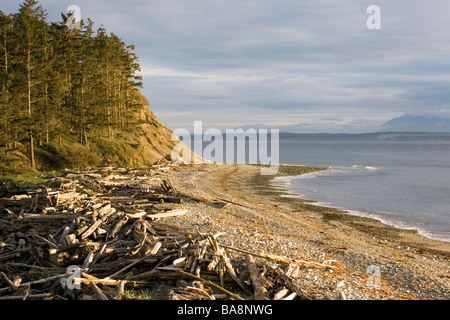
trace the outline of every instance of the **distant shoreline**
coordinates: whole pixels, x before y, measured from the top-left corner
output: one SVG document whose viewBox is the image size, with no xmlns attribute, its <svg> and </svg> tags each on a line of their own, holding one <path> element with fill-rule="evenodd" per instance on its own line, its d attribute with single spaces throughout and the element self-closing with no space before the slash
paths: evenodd
<svg viewBox="0 0 450 320">
<path fill-rule="evenodd" d="M 434 132 L 387 132 L 357 133 L 310 133 L 312 134 L 304 133 L 298 133 L 280 132 L 280 138 L 289 139 L 299 139 L 315 141 L 325 140 L 330 141 L 339 140 L 346 141 L 404 141 L 450 141 L 450 133 Z"/>
</svg>

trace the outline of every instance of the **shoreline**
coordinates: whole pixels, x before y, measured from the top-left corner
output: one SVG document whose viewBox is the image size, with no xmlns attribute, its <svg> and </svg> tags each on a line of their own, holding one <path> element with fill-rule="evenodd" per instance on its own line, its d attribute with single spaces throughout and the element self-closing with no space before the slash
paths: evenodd
<svg viewBox="0 0 450 320">
<path fill-rule="evenodd" d="M 324 212 L 331 210 L 336 215 L 336 219 L 344 221 L 351 221 L 353 216 L 357 220 L 362 219 L 366 220 L 375 227 L 382 225 L 382 229 L 391 228 L 393 233 L 398 233 L 400 236 L 405 238 L 404 242 L 413 242 L 420 243 L 424 245 L 423 249 L 429 245 L 429 249 L 436 248 L 450 254 L 450 242 L 438 239 L 429 238 L 421 234 L 419 230 L 415 229 L 404 228 L 384 222 L 381 218 L 364 216 L 357 211 L 352 212 L 352 210 L 338 207 L 331 205 L 325 205 L 318 201 L 302 198 L 300 196 L 272 185 L 271 183 L 275 177 L 285 177 L 292 176 L 292 173 L 296 171 L 294 167 L 300 167 L 299 174 L 295 175 L 300 175 L 305 174 L 305 170 L 302 168 L 308 168 L 306 173 L 309 173 L 326 170 L 330 169 L 319 167 L 315 170 L 316 167 L 289 165 L 280 165 L 280 167 L 287 167 L 291 169 L 282 171 L 281 171 L 268 180 L 261 178 L 255 177 L 257 183 L 261 183 L 268 187 L 269 192 L 278 192 L 280 199 L 292 199 L 300 201 L 304 205 L 317 207 L 319 209 Z M 366 231 L 374 234 L 380 236 L 380 232 L 373 228 L 366 228 Z M 341 215 L 347 215 L 347 218 L 337 217 Z"/>
<path fill-rule="evenodd" d="M 334 209 L 349 215 L 371 219 L 381 222 L 384 225 L 390 227 L 407 231 L 412 231 L 425 238 L 430 240 L 448 243 L 450 246 L 450 240 L 441 239 L 438 235 L 435 235 L 433 231 L 414 227 L 415 226 L 401 225 L 405 222 L 397 221 L 393 221 L 378 215 L 378 212 L 365 212 L 357 210 L 340 207 L 336 205 L 325 203 L 319 200 L 315 200 L 303 198 L 300 194 L 290 192 L 283 187 L 282 183 L 279 185 L 273 185 L 273 183 L 277 183 L 276 178 L 293 177 L 304 174 L 302 173 L 298 174 L 292 175 L 276 175 L 270 180 L 266 182 L 270 187 L 280 193 L 280 197 L 298 199 L 306 204 L 308 204 L 322 208 L 329 208 Z M 304 167 L 300 165 L 281 165 L 279 166 L 294 167 Z M 318 170 L 305 174 L 312 174 L 323 170 Z M 330 167 L 324 169 L 326 170 L 333 169 Z"/>
<path fill-rule="evenodd" d="M 244 164 L 201 164 L 199 165 L 181 165 L 168 175 L 177 190 L 194 198 L 205 200 L 201 202 L 186 200 L 185 205 L 191 213 L 187 216 L 168 219 L 167 223 L 173 223 L 180 227 L 201 232 L 223 232 L 221 239 L 225 244 L 234 245 L 254 251 L 258 251 L 317 262 L 333 261 L 338 265 L 340 270 L 332 273 L 315 270 L 305 270 L 301 278 L 305 290 L 320 299 L 337 299 L 341 291 L 350 299 L 450 299 L 449 267 L 450 263 L 450 243 L 425 238 L 414 231 L 388 226 L 375 219 L 348 214 L 342 210 L 310 204 L 308 200 L 295 198 L 281 197 L 282 193 L 269 183 L 275 177 L 306 173 L 327 168 L 299 166 L 282 166 L 276 175 L 265 176 L 260 174 L 260 166 Z M 381 289 L 377 290 L 368 288 L 366 283 L 369 276 L 367 272 L 370 266 L 378 266 L 381 271 Z"/>
</svg>

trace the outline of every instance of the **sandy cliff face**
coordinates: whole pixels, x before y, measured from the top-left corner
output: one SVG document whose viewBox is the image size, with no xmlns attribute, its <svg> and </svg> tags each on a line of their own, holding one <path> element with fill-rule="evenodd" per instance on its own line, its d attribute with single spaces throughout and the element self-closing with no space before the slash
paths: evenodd
<svg viewBox="0 0 450 320">
<path fill-rule="evenodd" d="M 172 131 L 163 125 L 149 109 L 145 104 L 139 111 L 138 117 L 141 122 L 136 129 L 135 137 L 137 144 L 137 152 L 141 153 L 143 159 L 153 163 L 162 158 L 170 158 L 171 151 L 178 142 L 171 140 L 172 136 Z"/>
</svg>

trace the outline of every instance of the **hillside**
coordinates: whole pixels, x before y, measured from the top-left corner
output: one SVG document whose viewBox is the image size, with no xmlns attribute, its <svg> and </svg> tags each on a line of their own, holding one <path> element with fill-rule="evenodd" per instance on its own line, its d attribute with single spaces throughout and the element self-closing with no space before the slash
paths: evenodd
<svg viewBox="0 0 450 320">
<path fill-rule="evenodd" d="M 135 129 L 130 132 L 116 133 L 113 139 L 101 137 L 91 137 L 88 146 L 75 141 L 67 134 L 63 134 L 61 144 L 58 140 L 50 143 L 39 143 L 35 145 L 36 161 L 36 169 L 40 171 L 55 170 L 65 168 L 87 167 L 104 165 L 135 166 L 150 165 L 163 158 L 168 158 L 172 149 L 176 142 L 171 141 L 172 131 L 160 123 L 148 106 L 148 102 L 143 97 L 141 106 L 134 114 Z M 31 171 L 27 155 L 28 151 L 27 144 L 18 143 L 16 148 L 0 148 L 0 173 L 16 173 Z"/>
</svg>

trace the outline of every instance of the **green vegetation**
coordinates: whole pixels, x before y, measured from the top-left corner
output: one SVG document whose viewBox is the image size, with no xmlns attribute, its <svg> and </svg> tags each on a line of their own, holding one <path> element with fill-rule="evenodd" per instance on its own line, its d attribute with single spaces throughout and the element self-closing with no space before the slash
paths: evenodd
<svg viewBox="0 0 450 320">
<path fill-rule="evenodd" d="M 167 155 L 169 149 L 170 131 L 160 124 L 146 107 L 149 103 L 139 90 L 142 85 L 139 64 L 132 45 L 126 45 L 115 33 L 108 34 L 102 27 L 94 31 L 94 23 L 89 19 L 81 22 L 81 29 L 67 28 L 67 21 L 73 17 L 62 14 L 62 21 L 57 23 L 47 23 L 46 12 L 36 0 L 26 0 L 20 5 L 18 14 L 6 14 L 0 11 L 0 111 L 2 115 L 0 122 L 0 174 L 49 170 L 67 167 L 97 166 L 106 164 L 123 165 L 145 165 Z M 163 141 L 164 148 L 155 151 L 155 146 L 148 146 L 150 137 Z"/>
<path fill-rule="evenodd" d="M 2 178 L 7 185 L 13 185 L 22 186 L 20 185 L 29 186 L 33 186 L 48 185 L 50 178 L 56 176 L 56 172 L 37 173 L 27 172 L 25 173 L 21 173 L 17 174 L 7 173 L 2 176 Z"/>
<path fill-rule="evenodd" d="M 125 290 L 124 293 L 124 299 L 127 300 L 151 300 L 152 298 L 148 293 L 143 290 Z"/>
</svg>

